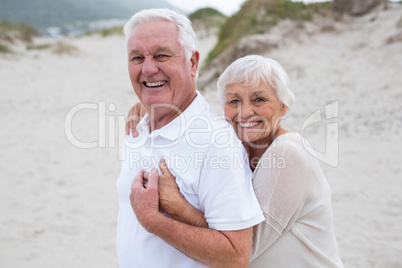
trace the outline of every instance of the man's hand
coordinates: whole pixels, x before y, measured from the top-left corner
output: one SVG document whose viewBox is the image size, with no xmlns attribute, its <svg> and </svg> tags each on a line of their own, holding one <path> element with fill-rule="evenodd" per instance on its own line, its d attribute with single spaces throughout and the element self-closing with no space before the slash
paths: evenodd
<svg viewBox="0 0 402 268">
<path fill-rule="evenodd" d="M 185 199 L 181 194 L 178 186 L 173 175 L 169 170 L 162 157 L 159 162 L 159 167 L 162 173 L 159 177 L 159 186 L 158 190 L 159 194 L 159 206 L 160 210 L 164 212 L 173 218 L 184 223 L 194 226 L 209 228 L 207 223 L 203 213 L 194 207 L 189 203 Z M 143 173 L 144 183 L 144 187 L 147 188 L 148 186 L 150 173 Z"/>
<path fill-rule="evenodd" d="M 140 121 L 145 115 L 147 112 L 145 108 L 142 104 L 141 102 L 137 102 L 129 111 L 128 116 L 125 123 L 126 135 L 130 135 L 130 129 L 133 137 L 137 137 L 139 135 L 136 129 L 136 127 Z"/>
<path fill-rule="evenodd" d="M 138 173 L 133 181 L 130 197 L 131 205 L 141 225 L 149 232 L 155 234 L 180 251 L 198 261 L 212 267 L 247 267 L 249 260 L 250 252 L 252 241 L 253 228 L 251 227 L 242 230 L 230 231 L 218 231 L 206 228 L 195 227 L 203 224 L 185 224 L 189 220 L 180 221 L 167 217 L 159 211 L 159 197 L 158 190 L 159 178 L 157 170 L 154 168 L 148 176 L 148 180 L 146 182 L 143 170 Z M 171 188 L 174 177 L 160 163 L 160 166 L 165 172 L 163 176 L 171 177 L 165 181 Z M 189 205 L 195 211 L 201 214 L 197 219 L 204 219 L 202 212 Z M 185 212 L 193 218 L 195 214 Z"/>
<path fill-rule="evenodd" d="M 159 194 L 160 198 L 159 200 L 161 208 L 164 212 L 177 219 L 175 216 L 179 213 L 175 211 L 175 207 L 179 208 L 180 212 L 180 204 L 187 203 L 183 197 L 180 192 L 178 185 L 177 185 L 174 177 L 169 170 L 164 160 L 160 158 L 159 165 L 162 174 L 159 178 Z"/>
<path fill-rule="evenodd" d="M 136 215 L 138 220 L 144 228 L 150 232 L 150 230 L 155 225 L 155 221 L 156 217 L 163 216 L 159 211 L 158 177 L 158 173 L 157 169 L 153 169 L 149 175 L 148 180 L 147 187 L 145 187 L 144 182 L 144 171 L 140 171 L 136 176 L 133 181 L 130 196 L 130 202 L 134 212 Z"/>
</svg>

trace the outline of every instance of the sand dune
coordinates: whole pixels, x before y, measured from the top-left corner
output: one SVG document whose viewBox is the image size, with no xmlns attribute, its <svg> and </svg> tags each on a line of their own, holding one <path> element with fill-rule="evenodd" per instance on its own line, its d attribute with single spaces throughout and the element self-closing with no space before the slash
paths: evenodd
<svg viewBox="0 0 402 268">
<path fill-rule="evenodd" d="M 57 55 L 47 51 L 26 51 L 20 46 L 18 55 L 0 57 L 1 104 L 0 109 L 2 127 L 0 131 L 0 170 L 2 179 L 0 183 L 0 267 L 117 267 L 115 248 L 115 226 L 118 207 L 115 184 L 120 170 L 118 137 L 123 135 L 123 120 L 129 108 L 136 100 L 127 73 L 124 36 L 115 36 L 104 38 L 94 36 L 62 40 L 79 48 L 77 55 Z M 346 267 L 402 267 L 402 197 L 400 192 L 402 169 L 400 162 L 402 143 L 400 139 L 402 128 L 401 104 L 402 100 L 402 41 L 396 41 L 401 34 L 402 7 L 398 6 L 385 11 L 379 11 L 356 19 L 346 18 L 325 28 L 307 24 L 294 36 L 282 40 L 279 47 L 263 54 L 280 62 L 288 72 L 298 101 L 285 123 L 289 128 L 304 133 L 315 151 L 326 152 L 326 127 L 328 123 L 339 124 L 339 133 L 330 132 L 328 137 L 339 141 L 327 151 L 339 161 L 332 166 L 322 161 L 322 167 L 332 188 L 336 232 L 341 256 Z M 216 40 L 214 35 L 200 39 L 200 49 L 204 56 Z M 334 103 L 338 105 L 332 112 L 339 111 L 334 118 L 325 119 L 324 107 Z M 322 111 L 323 120 L 311 125 L 302 125 L 317 111 Z M 209 101 L 219 110 L 213 87 L 203 92 Z M 287 27 L 285 22 L 271 33 L 278 34 Z M 49 40 L 36 40 L 39 44 Z"/>
</svg>

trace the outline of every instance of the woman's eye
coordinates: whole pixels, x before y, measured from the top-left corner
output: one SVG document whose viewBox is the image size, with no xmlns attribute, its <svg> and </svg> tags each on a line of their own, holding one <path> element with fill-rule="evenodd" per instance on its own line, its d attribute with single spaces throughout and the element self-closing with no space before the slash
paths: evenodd
<svg viewBox="0 0 402 268">
<path fill-rule="evenodd" d="M 240 102 L 239 100 L 235 99 L 233 100 L 231 100 L 230 103 L 232 104 L 236 104 Z"/>
<path fill-rule="evenodd" d="M 257 102 L 261 102 L 266 101 L 262 98 L 257 98 L 253 101 Z"/>
</svg>

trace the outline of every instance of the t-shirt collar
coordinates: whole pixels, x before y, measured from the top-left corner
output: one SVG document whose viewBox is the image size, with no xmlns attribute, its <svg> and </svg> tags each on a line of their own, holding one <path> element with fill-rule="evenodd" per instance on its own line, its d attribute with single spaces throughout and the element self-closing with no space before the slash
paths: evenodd
<svg viewBox="0 0 402 268">
<path fill-rule="evenodd" d="M 150 134 L 150 121 L 148 113 L 142 119 L 137 126 L 138 133 L 143 134 L 149 135 L 153 138 L 160 136 L 172 141 L 180 138 L 188 127 L 188 124 L 194 116 L 199 116 L 203 111 L 205 107 L 205 100 L 198 90 L 197 92 L 197 96 L 192 102 L 181 114 L 168 124 L 161 128 L 154 131 Z"/>
</svg>

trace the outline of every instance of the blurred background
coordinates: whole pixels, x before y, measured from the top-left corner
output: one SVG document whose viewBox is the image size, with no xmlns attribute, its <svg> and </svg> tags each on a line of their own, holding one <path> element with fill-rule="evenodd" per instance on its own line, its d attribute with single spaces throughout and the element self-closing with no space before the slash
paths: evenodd
<svg viewBox="0 0 402 268">
<path fill-rule="evenodd" d="M 121 27 L 137 10 L 167 7 L 189 16 L 197 34 L 201 63 L 197 88 L 218 112 L 223 112 L 216 96 L 216 82 L 219 75 L 235 59 L 250 54 L 260 54 L 277 60 L 288 72 L 297 103 L 284 121 L 285 126 L 302 134 L 311 144 L 311 149 L 321 156 L 320 163 L 333 191 L 334 222 L 341 257 L 346 267 L 402 267 L 402 194 L 401 138 L 402 128 L 402 5 L 400 1 L 373 0 L 296 1 L 284 0 L 213 1 L 159 0 L 138 1 L 126 0 L 0 0 L 0 116 L 2 125 L 0 129 L 0 267 L 116 267 L 115 234 L 118 207 L 115 186 L 120 170 L 121 145 L 124 140 L 124 121 L 129 109 L 137 100 L 128 78 L 125 41 Z M 317 113 L 320 119 L 311 121 Z"/>
</svg>

